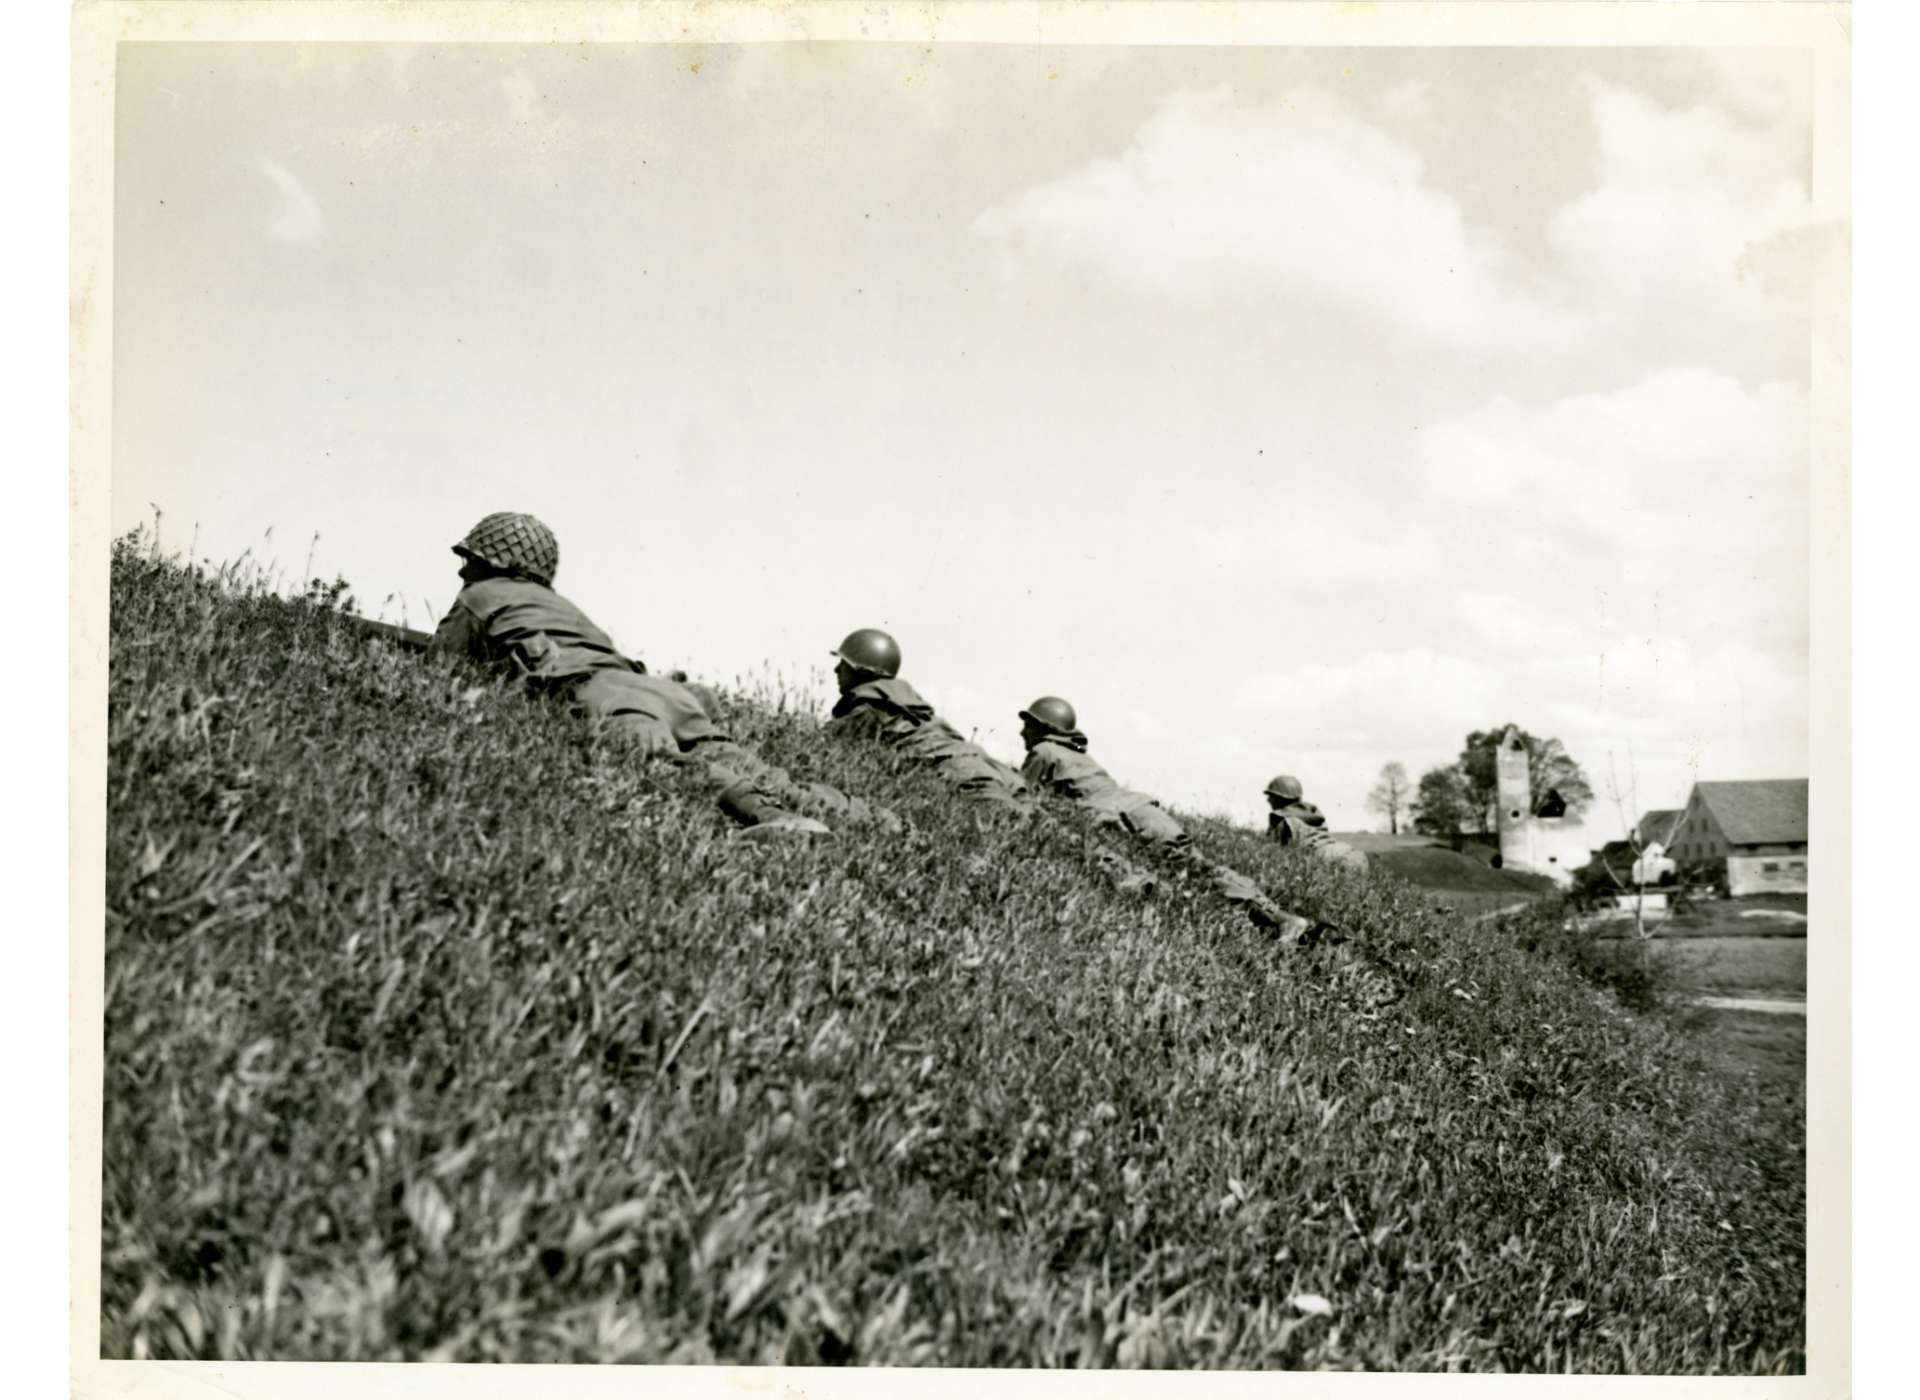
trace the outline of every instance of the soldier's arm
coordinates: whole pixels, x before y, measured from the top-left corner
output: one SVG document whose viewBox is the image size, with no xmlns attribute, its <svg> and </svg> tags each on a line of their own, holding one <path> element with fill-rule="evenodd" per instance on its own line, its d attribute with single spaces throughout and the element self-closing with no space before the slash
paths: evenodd
<svg viewBox="0 0 1920 1400">
<path fill-rule="evenodd" d="M 876 740 L 884 737 L 887 720 L 874 706 L 859 705 L 842 715 L 830 719 L 825 726 L 827 732 L 837 738 L 852 740 Z"/>
<path fill-rule="evenodd" d="M 440 623 L 428 644 L 430 650 L 444 651 L 478 660 L 485 660 L 485 628 L 480 619 L 463 603 L 457 599 L 448 613 Z"/>
<path fill-rule="evenodd" d="M 1028 754 L 1020 770 L 1021 775 L 1034 788 L 1042 794 L 1052 795 L 1053 785 L 1059 765 L 1056 759 L 1036 749 Z"/>
</svg>

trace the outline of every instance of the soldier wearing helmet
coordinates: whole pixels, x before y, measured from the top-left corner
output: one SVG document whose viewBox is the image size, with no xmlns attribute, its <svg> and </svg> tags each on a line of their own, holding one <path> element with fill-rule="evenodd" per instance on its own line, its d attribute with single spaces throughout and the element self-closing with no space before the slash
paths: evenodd
<svg viewBox="0 0 1920 1400">
<path fill-rule="evenodd" d="M 836 658 L 835 676 L 840 693 L 826 728 L 838 737 L 875 738 L 916 761 L 924 762 L 969 800 L 989 802 L 1024 812 L 1030 810 L 1031 794 L 1019 773 L 964 737 L 900 676 L 901 648 L 890 634 L 875 628 L 861 628 L 850 633 L 830 654 Z"/>
<path fill-rule="evenodd" d="M 1087 753 L 1088 739 L 1077 727 L 1077 715 L 1070 703 L 1056 696 L 1043 696 L 1019 713 L 1027 756 L 1020 772 L 1039 792 L 1055 794 L 1121 824 L 1133 835 L 1154 845 L 1180 846 L 1190 842 L 1185 830 L 1150 797 L 1123 787 Z"/>
<path fill-rule="evenodd" d="M 1305 800 L 1303 787 L 1297 778 L 1290 775 L 1278 775 L 1264 789 L 1269 805 L 1269 836 L 1281 843 L 1308 851 L 1317 857 L 1362 873 L 1369 867 L 1364 853 L 1331 836 L 1325 829 L 1325 818 L 1316 805 Z"/>
<path fill-rule="evenodd" d="M 644 666 L 621 655 L 609 636 L 552 587 L 559 560 L 558 544 L 549 527 L 530 515 L 500 511 L 481 520 L 452 550 L 463 560 L 459 575 L 464 585 L 429 646 L 511 671 L 536 692 L 559 699 L 615 737 L 642 750 L 697 762 L 718 790 L 722 809 L 743 826 L 777 832 L 827 834 L 826 825 L 793 809 L 801 805 L 820 805 L 860 818 L 874 816 L 869 808 L 830 790 L 801 789 L 787 774 L 728 738 L 694 689 L 677 681 L 647 674 Z"/>
<path fill-rule="evenodd" d="M 1077 726 L 1077 714 L 1071 704 L 1058 696 L 1043 696 L 1019 713 L 1027 756 L 1021 773 L 1037 791 L 1058 796 L 1086 810 L 1098 824 L 1113 824 L 1206 878 L 1221 897 L 1246 907 L 1254 922 L 1296 938 L 1308 930 L 1309 921 L 1276 908 L 1249 878 L 1206 857 L 1194 847 L 1191 836 L 1155 799 L 1120 785 L 1104 767 L 1088 756 L 1088 738 Z"/>
</svg>

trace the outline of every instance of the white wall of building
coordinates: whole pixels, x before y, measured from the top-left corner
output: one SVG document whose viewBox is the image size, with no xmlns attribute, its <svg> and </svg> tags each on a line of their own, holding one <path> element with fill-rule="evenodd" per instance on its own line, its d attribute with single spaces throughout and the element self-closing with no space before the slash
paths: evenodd
<svg viewBox="0 0 1920 1400">
<path fill-rule="evenodd" d="M 1767 892 L 1804 893 L 1808 890 L 1807 877 L 1808 856 L 1805 852 L 1775 854 L 1729 855 L 1726 862 L 1729 895 L 1736 897 Z"/>
<path fill-rule="evenodd" d="M 1563 886 L 1571 884 L 1574 871 L 1588 863 L 1595 842 L 1582 821 L 1559 818 L 1532 818 L 1513 825 L 1503 836 L 1503 866 L 1547 876 Z"/>
</svg>

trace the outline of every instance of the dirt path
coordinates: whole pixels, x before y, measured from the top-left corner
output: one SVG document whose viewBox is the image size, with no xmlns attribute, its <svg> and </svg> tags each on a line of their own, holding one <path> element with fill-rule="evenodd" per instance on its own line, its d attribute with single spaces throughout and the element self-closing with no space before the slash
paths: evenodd
<svg viewBox="0 0 1920 1400">
<path fill-rule="evenodd" d="M 1716 1009 L 1736 1010 L 1806 1016 L 1806 1003 L 1801 1000 L 1700 996 L 1693 998 L 1696 1004 Z"/>
</svg>

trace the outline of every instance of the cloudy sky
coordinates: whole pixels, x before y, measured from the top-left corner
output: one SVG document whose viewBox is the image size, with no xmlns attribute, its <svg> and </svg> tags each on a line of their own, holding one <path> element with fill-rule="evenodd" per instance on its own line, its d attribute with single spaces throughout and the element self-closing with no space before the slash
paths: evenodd
<svg viewBox="0 0 1920 1400">
<path fill-rule="evenodd" d="M 448 545 L 490 510 L 532 510 L 562 539 L 560 586 L 635 655 L 717 680 L 767 674 L 823 685 L 827 649 L 853 626 L 884 625 L 903 641 L 907 675 L 953 720 L 1013 757 L 1019 707 L 1043 692 L 1071 698 L 1100 758 L 1124 780 L 1179 803 L 1252 817 L 1272 773 L 1295 772 L 1342 828 L 1377 825 L 1363 798 L 1383 762 L 1421 769 L 1451 759 L 1467 730 L 1510 720 L 1562 739 L 1605 794 L 1610 764 L 1645 806 L 1678 805 L 1691 781 L 1807 772 L 1809 284 L 1814 250 L 1808 73 L 1784 51 L 1259 49 L 860 45 L 446 47 L 123 45 L 118 66 L 113 523 L 124 530 L 163 509 L 167 540 L 216 559 L 261 552 L 348 578 L 367 609 L 429 627 L 457 589 Z"/>
</svg>

